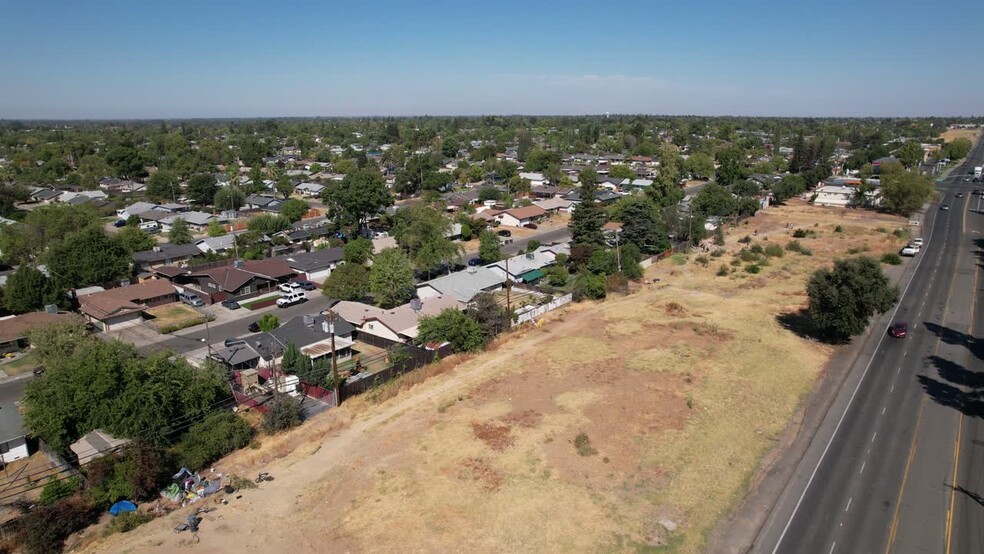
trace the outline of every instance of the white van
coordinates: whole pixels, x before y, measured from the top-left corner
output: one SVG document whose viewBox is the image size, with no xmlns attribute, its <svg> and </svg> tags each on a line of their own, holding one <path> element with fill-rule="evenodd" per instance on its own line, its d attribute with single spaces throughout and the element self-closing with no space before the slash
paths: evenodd
<svg viewBox="0 0 984 554">
<path fill-rule="evenodd" d="M 307 299 L 306 298 L 303 291 L 299 290 L 284 295 L 276 301 L 276 306 L 283 308 L 302 302 Z"/>
<path fill-rule="evenodd" d="M 160 230 L 160 227 L 158 223 L 154 221 L 150 221 L 148 222 L 144 222 L 139 225 L 139 230 L 149 233 L 154 233 Z"/>
</svg>

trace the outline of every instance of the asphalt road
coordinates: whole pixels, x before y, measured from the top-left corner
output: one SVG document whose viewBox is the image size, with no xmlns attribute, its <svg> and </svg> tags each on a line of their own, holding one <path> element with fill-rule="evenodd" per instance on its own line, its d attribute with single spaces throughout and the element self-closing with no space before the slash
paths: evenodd
<svg viewBox="0 0 984 554">
<path fill-rule="evenodd" d="M 978 199 L 970 191 L 984 184 L 962 182 L 968 171 L 984 161 L 984 142 L 945 182 L 937 185 L 948 211 L 932 205 L 921 232 L 926 242 L 911 281 L 902 283 L 903 293 L 893 320 L 909 322 L 909 336 L 902 340 L 882 335 L 870 358 L 857 362 L 857 379 L 848 378 L 755 542 L 753 553 L 984 552 L 984 441 L 984 353 L 973 339 L 974 329 L 984 329 L 984 322 L 976 304 L 982 284 L 979 251 L 984 245 L 984 215 L 974 212 Z"/>
</svg>

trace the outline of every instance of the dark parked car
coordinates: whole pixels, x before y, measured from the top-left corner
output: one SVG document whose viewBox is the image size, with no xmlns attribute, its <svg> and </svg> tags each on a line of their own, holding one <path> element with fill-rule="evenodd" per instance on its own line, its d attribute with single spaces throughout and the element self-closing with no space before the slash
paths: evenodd
<svg viewBox="0 0 984 554">
<path fill-rule="evenodd" d="M 522 226 L 525 228 L 536 230 L 538 228 L 537 224 L 533 223 L 527 223 Z"/>
<path fill-rule="evenodd" d="M 473 258 L 468 260 L 467 265 L 470 266 L 477 266 L 481 264 L 481 262 L 480 258 Z"/>
<path fill-rule="evenodd" d="M 508 230 L 501 230 L 497 232 L 497 235 L 501 237 L 511 237 L 512 233 Z"/>
<path fill-rule="evenodd" d="M 310 281 L 302 280 L 296 280 L 295 282 L 304 290 L 311 291 L 316 290 L 316 285 Z"/>
<path fill-rule="evenodd" d="M 113 223 L 114 227 L 121 228 L 126 226 L 126 220 L 121 219 L 119 220 L 118 220 Z"/>
<path fill-rule="evenodd" d="M 235 310 L 241 308 L 240 304 L 236 301 L 231 299 L 226 300 L 221 302 L 221 305 L 225 308 L 231 310 Z"/>
<path fill-rule="evenodd" d="M 889 333 L 892 337 L 897 338 L 905 338 L 907 334 L 907 324 L 903 322 L 895 322 L 889 329 Z"/>
<path fill-rule="evenodd" d="M 249 332 L 255 333 L 260 331 L 260 326 L 259 328 L 258 322 L 253 322 L 249 324 L 248 329 Z"/>
</svg>

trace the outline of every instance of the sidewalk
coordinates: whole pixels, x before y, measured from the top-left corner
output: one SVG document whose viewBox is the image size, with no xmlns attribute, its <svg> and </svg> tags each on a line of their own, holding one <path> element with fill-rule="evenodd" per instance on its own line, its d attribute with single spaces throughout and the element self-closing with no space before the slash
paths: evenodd
<svg viewBox="0 0 984 554">
<path fill-rule="evenodd" d="M 874 319 L 863 334 L 853 339 L 850 344 L 837 349 L 826 365 L 815 387 L 803 405 L 777 439 L 777 446 L 762 459 L 743 500 L 730 514 L 720 520 L 709 536 L 706 552 L 736 554 L 749 552 L 756 546 L 755 542 L 766 523 L 776 517 L 775 508 L 792 484 L 795 472 L 808 449 L 823 428 L 832 432 L 832 426 L 827 419 L 834 405 L 846 404 L 848 400 L 839 393 L 851 390 L 860 380 L 868 360 L 874 353 L 883 334 L 891 322 L 892 312 L 888 311 Z M 903 287 L 912 277 L 918 265 L 915 258 L 907 258 L 908 262 L 888 269 L 885 274 L 895 283 Z M 910 227 L 913 237 L 920 236 L 927 213 L 927 205 L 912 218 L 920 224 Z"/>
</svg>

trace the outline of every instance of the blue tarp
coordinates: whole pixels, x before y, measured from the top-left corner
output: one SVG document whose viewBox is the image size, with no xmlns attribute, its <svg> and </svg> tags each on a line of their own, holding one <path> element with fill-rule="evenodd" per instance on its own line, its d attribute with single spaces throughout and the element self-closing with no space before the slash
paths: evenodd
<svg viewBox="0 0 984 554">
<path fill-rule="evenodd" d="M 126 500 L 122 500 L 112 505 L 108 512 L 115 517 L 121 513 L 129 512 L 133 512 L 137 511 L 137 506 L 133 502 Z"/>
</svg>

